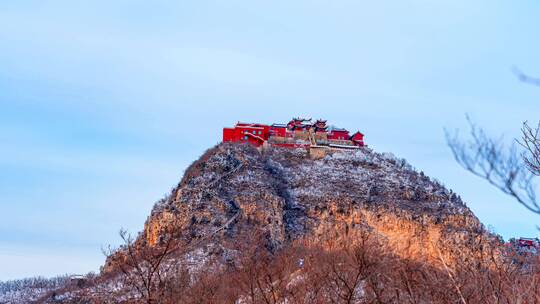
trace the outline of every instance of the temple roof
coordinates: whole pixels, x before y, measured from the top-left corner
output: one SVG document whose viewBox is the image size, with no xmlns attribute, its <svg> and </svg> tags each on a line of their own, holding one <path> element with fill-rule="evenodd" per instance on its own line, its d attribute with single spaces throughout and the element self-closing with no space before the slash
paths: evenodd
<svg viewBox="0 0 540 304">
<path fill-rule="evenodd" d="M 328 131 L 332 132 L 333 131 L 343 132 L 347 132 L 349 131 L 343 128 L 339 128 L 335 126 L 329 126 L 328 129 Z"/>
</svg>

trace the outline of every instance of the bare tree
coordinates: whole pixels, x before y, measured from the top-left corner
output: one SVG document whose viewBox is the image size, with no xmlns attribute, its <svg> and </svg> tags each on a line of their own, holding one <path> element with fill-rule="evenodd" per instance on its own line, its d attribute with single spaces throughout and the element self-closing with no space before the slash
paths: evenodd
<svg viewBox="0 0 540 304">
<path fill-rule="evenodd" d="M 253 242 L 243 239 L 239 245 L 243 250 L 235 251 L 232 264 L 205 268 L 190 277 L 188 286 L 183 293 L 171 295 L 162 293 L 169 288 L 167 284 L 159 287 L 151 293 L 163 304 L 219 303 L 289 303 L 293 304 L 352 303 L 439 303 L 443 304 L 458 303 L 538 303 L 540 299 L 540 256 L 507 251 L 513 248 L 502 249 L 492 238 L 475 238 L 468 245 L 471 252 L 459 253 L 459 261 L 444 260 L 445 267 L 438 267 L 427 260 L 405 258 L 395 254 L 389 245 L 377 236 L 366 232 L 353 238 L 335 242 L 329 241 L 298 240 L 292 245 L 275 252 L 266 251 L 255 238 Z M 141 303 L 139 299 L 128 298 L 125 303 Z M 439 243 L 443 249 L 454 243 Z M 98 301 L 94 303 L 119 303 Z"/>
<path fill-rule="evenodd" d="M 180 283 L 185 283 L 186 273 L 178 259 L 171 259 L 171 255 L 179 249 L 179 244 L 172 236 L 166 235 L 161 242 L 152 246 L 138 243 L 135 238 L 125 230 L 122 229 L 119 233 L 123 243 L 119 250 L 109 249 L 103 252 L 109 257 L 114 257 L 117 262 L 116 264 L 122 275 L 123 284 L 129 289 L 136 293 L 138 301 L 148 304 L 160 303 L 160 299 L 166 298 L 168 292 L 173 290 L 170 285 L 168 280 L 174 279 L 176 286 Z"/>
<path fill-rule="evenodd" d="M 515 199 L 530 211 L 540 214 L 540 203 L 536 196 L 536 190 L 535 177 L 540 176 L 540 123 L 535 129 L 524 122 L 522 130 L 522 138 L 509 146 L 504 145 L 502 139 L 495 139 L 487 135 L 484 130 L 476 125 L 468 118 L 471 138 L 465 141 L 460 138 L 457 130 L 453 135 L 446 130 L 446 139 L 455 159 L 463 168 L 484 179 L 494 186 Z"/>
</svg>

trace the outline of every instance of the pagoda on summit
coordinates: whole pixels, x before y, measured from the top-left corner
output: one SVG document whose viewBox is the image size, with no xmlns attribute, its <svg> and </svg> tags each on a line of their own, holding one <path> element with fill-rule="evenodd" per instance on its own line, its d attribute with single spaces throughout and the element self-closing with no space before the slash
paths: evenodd
<svg viewBox="0 0 540 304">
<path fill-rule="evenodd" d="M 296 117 L 298 118 L 294 118 L 287 124 L 287 128 L 292 131 L 298 131 L 296 130 L 305 131 L 311 129 L 311 123 L 310 125 L 311 119 L 307 119 Z"/>
<path fill-rule="evenodd" d="M 318 119 L 312 126 L 316 133 L 319 132 L 327 132 L 326 120 Z"/>
</svg>

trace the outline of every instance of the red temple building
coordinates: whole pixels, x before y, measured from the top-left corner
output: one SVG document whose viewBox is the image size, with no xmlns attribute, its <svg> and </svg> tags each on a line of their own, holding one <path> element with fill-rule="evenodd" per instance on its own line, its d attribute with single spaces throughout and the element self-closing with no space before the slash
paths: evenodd
<svg viewBox="0 0 540 304">
<path fill-rule="evenodd" d="M 286 124 L 276 124 L 268 125 L 256 123 L 243 123 L 239 122 L 232 128 L 223 128 L 223 142 L 235 142 L 252 144 L 258 147 L 266 145 L 272 146 L 296 148 L 323 148 L 346 149 L 358 149 L 364 146 L 364 134 L 358 131 L 351 135 L 348 130 L 326 125 L 327 121 L 322 119 L 316 120 L 313 124 L 311 119 L 298 118 L 294 118 Z"/>
<path fill-rule="evenodd" d="M 531 248 L 536 247 L 540 248 L 540 239 L 536 238 L 527 238 L 521 237 L 523 238 L 519 238 L 517 241 L 518 246 L 522 247 L 526 247 Z"/>
</svg>

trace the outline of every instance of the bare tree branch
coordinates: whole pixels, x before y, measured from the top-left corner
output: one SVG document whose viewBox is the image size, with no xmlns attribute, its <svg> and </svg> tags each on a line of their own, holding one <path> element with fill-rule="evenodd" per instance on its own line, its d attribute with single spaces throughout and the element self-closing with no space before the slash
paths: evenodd
<svg viewBox="0 0 540 304">
<path fill-rule="evenodd" d="M 531 84 L 536 86 L 540 86 L 540 78 L 536 78 L 528 75 L 523 72 L 519 69 L 515 67 L 512 69 L 514 74 L 516 75 L 519 80 L 525 83 Z"/>
<path fill-rule="evenodd" d="M 119 234 L 124 244 L 119 249 L 115 249 L 109 246 L 108 250 L 103 250 L 107 257 L 119 256 L 120 260 L 115 265 L 122 275 L 121 277 L 124 285 L 134 291 L 137 295 L 135 303 L 143 303 L 150 304 L 159 303 L 159 299 L 169 290 L 165 287 L 166 283 L 163 279 L 170 271 L 174 267 L 178 267 L 182 268 L 181 260 L 172 258 L 172 254 L 185 246 L 174 238 L 173 232 L 166 233 L 160 242 L 152 246 L 145 244 L 139 244 L 135 238 L 125 230 L 121 229 Z M 182 277 L 171 278 L 180 281 L 184 279 Z M 176 274 L 183 275 L 181 272 Z"/>
<path fill-rule="evenodd" d="M 451 150 L 456 161 L 464 168 L 477 176 L 481 177 L 506 194 L 511 196 L 530 211 L 540 214 L 540 203 L 536 197 L 536 186 L 533 178 L 538 175 L 538 170 L 534 171 L 538 164 L 538 129 L 534 130 L 525 123 L 523 129 L 524 133 L 523 138 L 520 142 L 521 146 L 525 147 L 525 151 L 520 153 L 517 146 L 513 144 L 509 147 L 504 146 L 501 139 L 496 140 L 490 137 L 467 117 L 470 127 L 471 140 L 464 142 L 460 139 L 457 131 L 453 134 L 445 130 L 447 143 Z"/>
<path fill-rule="evenodd" d="M 524 122 L 522 128 L 522 137 L 519 143 L 525 150 L 522 156 L 525 163 L 533 175 L 540 176 L 540 120 L 535 128 L 531 127 L 527 122 Z"/>
</svg>

